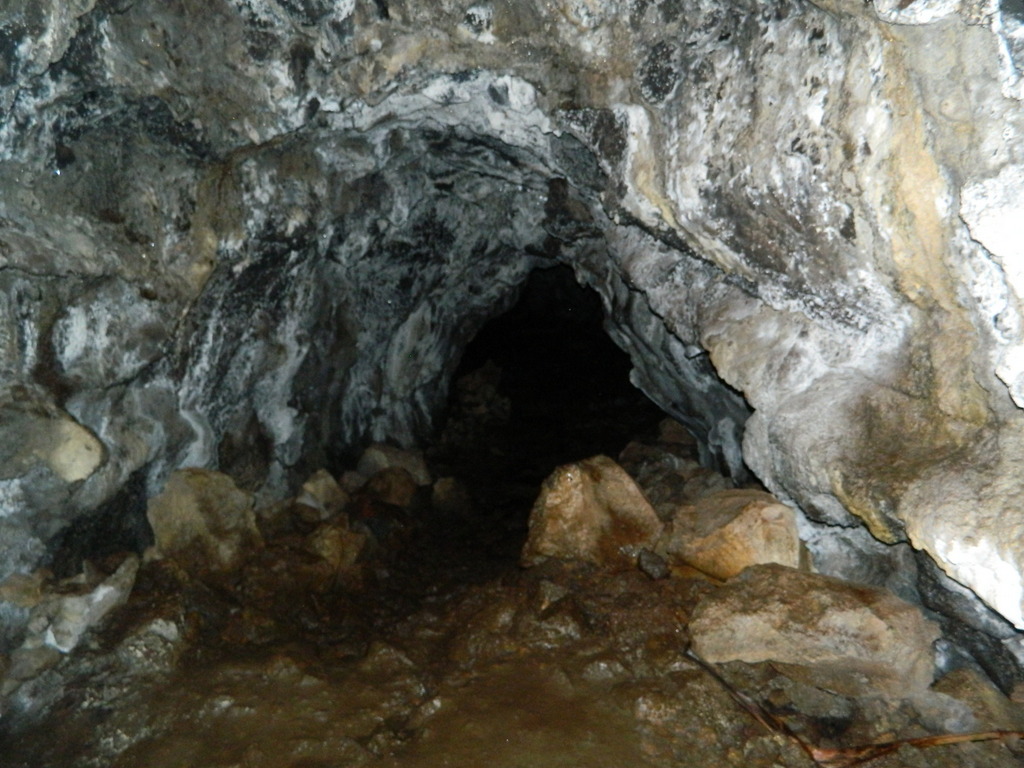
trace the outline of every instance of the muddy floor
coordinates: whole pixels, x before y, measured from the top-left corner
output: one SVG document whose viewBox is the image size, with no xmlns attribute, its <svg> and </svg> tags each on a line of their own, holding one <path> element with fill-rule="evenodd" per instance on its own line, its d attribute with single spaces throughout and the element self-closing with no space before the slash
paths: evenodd
<svg viewBox="0 0 1024 768">
<path fill-rule="evenodd" d="M 283 533 L 238 574 L 220 581 L 196 578 L 166 559 L 144 564 L 130 601 L 83 649 L 69 656 L 52 674 L 61 676 L 60 695 L 47 719 L 26 731 L 6 734 L 0 765 L 25 767 L 322 768 L 349 766 L 494 766 L 501 768 L 664 766 L 854 766 L 852 747 L 930 736 L 942 730 L 945 711 L 930 711 L 929 703 L 847 698 L 793 679 L 771 665 L 728 664 L 711 671 L 687 655 L 687 617 L 698 599 L 717 585 L 697 576 L 654 579 L 639 570 L 612 572 L 581 563 L 553 561 L 525 571 L 518 566 L 514 530 L 504 537 L 461 520 L 437 518 L 430 525 L 394 521 L 392 549 L 345 578 L 328 579 L 299 545 L 298 533 Z M 926 748 L 905 744 L 871 761 L 875 766 L 1006 766 L 1024 764 L 1019 744 L 1010 738 Z"/>
<path fill-rule="evenodd" d="M 706 766 L 756 768 L 871 765 L 877 768 L 1024 765 L 1024 749 L 1011 731 L 1021 723 L 1019 707 L 963 670 L 941 690 L 911 699 L 840 695 L 771 662 L 707 666 L 689 652 L 688 619 L 699 599 L 720 586 L 697 573 L 666 573 L 654 568 L 613 569 L 555 559 L 528 569 L 519 566 L 528 512 L 542 479 L 556 464 L 602 452 L 614 455 L 633 436 L 654 443 L 661 414 L 632 390 L 596 379 L 588 390 L 566 387 L 545 413 L 509 401 L 501 378 L 516 362 L 472 360 L 456 385 L 449 424 L 427 454 L 434 478 L 454 478 L 444 493 L 421 487 L 400 505 L 386 501 L 394 487 L 356 488 L 336 518 L 318 519 L 300 502 L 280 504 L 258 515 L 264 544 L 233 571 L 207 573 L 166 558 L 143 561 L 128 601 L 71 653 L 19 689 L 20 701 L 47 701 L 40 717 L 9 712 L 0 725 L 0 766 L 11 768 L 295 768 L 397 767 L 598 768 Z M 556 349 L 547 369 L 533 371 L 536 386 L 578 379 Z M 980 740 L 941 741 L 951 731 L 993 731 Z M 123 555 L 115 554 L 89 567 L 112 573 Z M 359 538 L 357 557 L 345 555 L 352 536 Z M 665 449 L 683 453 L 694 448 L 678 442 Z"/>
</svg>

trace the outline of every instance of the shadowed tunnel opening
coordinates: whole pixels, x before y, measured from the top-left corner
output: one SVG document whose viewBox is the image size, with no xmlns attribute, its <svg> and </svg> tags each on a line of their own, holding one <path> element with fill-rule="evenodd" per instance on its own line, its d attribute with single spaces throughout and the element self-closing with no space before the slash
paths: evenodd
<svg viewBox="0 0 1024 768">
<path fill-rule="evenodd" d="M 529 510 L 543 480 L 559 465 L 603 454 L 615 458 L 631 439 L 653 435 L 666 414 L 628 380 L 632 365 L 629 356 L 613 343 L 603 328 L 604 312 L 596 292 L 578 284 L 570 267 L 562 265 L 533 270 L 521 288 L 516 302 L 508 311 L 486 323 L 467 346 L 453 378 L 446 422 L 429 453 L 440 473 L 458 476 L 465 482 L 479 505 L 480 524 L 492 521 L 516 531 L 521 546 Z"/>
</svg>

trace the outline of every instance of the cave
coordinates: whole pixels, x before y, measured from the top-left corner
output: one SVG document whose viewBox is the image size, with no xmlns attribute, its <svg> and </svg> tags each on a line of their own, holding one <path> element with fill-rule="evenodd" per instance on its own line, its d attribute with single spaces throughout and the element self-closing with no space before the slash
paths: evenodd
<svg viewBox="0 0 1024 768">
<path fill-rule="evenodd" d="M 410 3 L 405 0 L 17 0 L 0 10 L 0 735 L 0 765 L 473 765 L 490 749 L 495 765 L 679 765 L 1023 765 L 1024 562 L 1021 460 L 1024 456 L 1024 252 L 1016 221 L 1024 207 L 1024 9 L 1015 1 L 587 0 Z M 287 710 L 308 689 L 309 707 Z"/>
</svg>

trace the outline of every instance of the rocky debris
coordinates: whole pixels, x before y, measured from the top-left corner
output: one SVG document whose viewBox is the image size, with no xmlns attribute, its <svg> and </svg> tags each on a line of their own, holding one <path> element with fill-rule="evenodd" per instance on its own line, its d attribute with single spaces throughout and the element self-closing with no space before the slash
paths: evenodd
<svg viewBox="0 0 1024 768">
<path fill-rule="evenodd" d="M 975 669 L 956 670 L 929 688 L 934 628 L 914 608 L 884 591 L 768 564 L 752 564 L 724 586 L 681 567 L 684 546 L 704 556 L 719 535 L 736 547 L 760 525 L 778 525 L 776 499 L 761 491 L 736 489 L 690 500 L 663 525 L 637 484 L 610 458 L 600 456 L 560 467 L 548 480 L 533 509 L 533 527 L 522 556 L 532 567 L 495 569 L 481 533 L 487 507 L 465 515 L 468 492 L 457 477 L 441 477 L 428 494 L 403 467 L 385 467 L 344 492 L 327 472 L 315 472 L 294 498 L 254 512 L 226 477 L 208 473 L 171 479 L 190 492 L 175 494 L 198 509 L 217 500 L 259 520 L 262 541 L 214 579 L 178 555 L 149 560 L 140 567 L 129 601 L 68 654 L 46 645 L 0 660 L 8 678 L 19 681 L 5 713 L 44 707 L 61 718 L 61 740 L 52 739 L 52 724 L 20 731 L 0 760 L 4 768 L 115 768 L 143 763 L 152 768 L 228 763 L 267 768 L 283 765 L 432 766 L 443 764 L 544 768 L 572 765 L 671 768 L 683 764 L 769 768 L 814 766 L 811 747 L 826 755 L 894 739 L 1017 726 L 1024 708 L 1002 695 Z M 924 751 L 912 746 L 878 760 L 879 768 L 999 768 L 1024 763 L 1024 754 L 1009 740 Z M 0 599 L 32 612 L 52 590 L 42 573 L 0 583 Z M 661 441 L 651 450 L 631 449 L 655 462 L 688 446 Z M 749 545 L 763 556 L 775 539 L 764 535 Z M 749 646 L 758 641 L 771 652 L 754 658 Z M 738 564 L 719 552 L 712 562 Z"/>
<path fill-rule="evenodd" d="M 295 500 L 295 504 L 308 506 L 316 511 L 320 520 L 326 520 L 334 517 L 343 511 L 349 500 L 349 495 L 342 488 L 331 474 L 322 468 L 312 475 L 302 486 L 298 495 Z"/>
<path fill-rule="evenodd" d="M 680 506 L 694 503 L 705 495 L 733 488 L 733 483 L 721 474 L 702 466 L 698 462 L 694 445 L 684 440 L 671 440 L 654 443 L 635 441 L 628 444 L 620 454 L 619 461 L 642 489 L 661 519 L 666 522 L 671 520 Z"/>
<path fill-rule="evenodd" d="M 792 625 L 806 612 L 808 599 L 820 610 L 819 625 L 849 621 L 850 607 L 803 588 L 795 597 L 780 586 L 771 566 L 754 566 L 724 588 L 699 578 L 650 578 L 635 567 L 622 570 L 579 559 L 545 558 L 534 567 L 471 586 L 456 580 L 444 591 L 428 590 L 409 614 L 392 615 L 389 603 L 417 582 L 401 582 L 394 593 L 369 589 L 371 582 L 326 577 L 363 558 L 345 512 L 312 526 L 297 512 L 243 565 L 238 577 L 211 590 L 170 557 L 145 563 L 131 601 L 99 636 L 92 655 L 69 655 L 49 698 L 64 700 L 61 741 L 44 728 L 22 734 L 0 764 L 20 768 L 38 765 L 104 768 L 144 763 L 151 768 L 231 762 L 260 768 L 308 764 L 432 766 L 442 763 L 550 768 L 567 764 L 669 768 L 683 764 L 769 768 L 816 765 L 792 735 L 823 749 L 957 730 L 1012 726 L 1023 710 L 967 669 L 940 681 L 931 692 L 909 683 L 897 693 L 868 674 L 854 696 L 834 691 L 833 679 L 819 668 L 784 662 L 726 662 L 715 676 L 685 654 L 688 632 L 698 636 L 702 612 L 749 576 L 789 601 Z M 994 743 L 928 752 L 926 764 L 918 761 L 916 748 L 880 768 L 1003 768 L 1018 761 L 1008 744 Z M 453 537 L 454 518 L 438 516 L 434 556 L 446 566 L 471 556 Z M 394 562 L 414 561 L 405 578 L 423 578 L 424 540 L 411 538 Z M 788 731 L 765 728 L 736 699 L 737 692 L 785 723 Z M 19 579 L 0 593 L 31 603 L 40 591 L 38 580 Z M 839 661 L 835 675 L 858 674 Z M 886 602 L 877 589 L 867 603 Z M 804 640 L 819 627 L 802 626 Z M 376 615 L 376 626 L 358 625 Z"/>
<path fill-rule="evenodd" d="M 694 504 L 678 508 L 666 527 L 657 547 L 673 563 L 687 565 L 715 578 L 725 580 L 737 575 L 748 566 L 760 563 L 776 563 L 794 568 L 801 567 L 802 549 L 794 511 L 766 492 L 746 489 L 733 489 L 705 495 Z"/>
<path fill-rule="evenodd" d="M 937 625 L 923 617 L 921 610 L 886 591 L 773 564 L 752 566 L 725 585 L 705 597 L 697 607 L 689 624 L 693 650 L 705 661 L 716 663 L 734 661 L 754 663 L 768 660 L 797 668 L 819 687 L 846 693 L 880 692 L 896 698 L 929 688 L 934 678 L 934 642 L 940 635 Z"/>
<path fill-rule="evenodd" d="M 40 629 L 39 637 L 43 643 L 65 653 L 71 652 L 78 644 L 85 632 L 100 623 L 106 616 L 125 602 L 130 595 L 139 566 L 139 558 L 129 554 L 111 575 L 81 594 L 61 595 L 42 602 L 32 613 L 29 624 L 30 629 Z"/>
<path fill-rule="evenodd" d="M 662 530 L 661 522 L 637 485 L 619 465 L 605 455 L 561 466 L 546 479 L 530 514 L 528 539 L 523 549 L 522 562 L 526 565 L 535 565 L 549 557 L 583 560 L 606 566 L 621 568 L 635 567 L 640 550 L 653 548 Z"/>
<path fill-rule="evenodd" d="M 367 448 L 360 457 L 356 469 L 364 478 L 370 478 L 382 470 L 393 468 L 398 468 L 406 470 L 417 486 L 428 486 L 433 482 L 425 461 L 421 453 L 383 444 L 374 444 Z"/>
<path fill-rule="evenodd" d="M 149 501 L 147 516 L 152 527 L 158 554 L 172 558 L 195 573 L 234 571 L 249 556 L 262 545 L 262 537 L 256 526 L 253 495 L 237 488 L 230 477 L 214 471 L 193 468 L 177 471 L 170 476 L 163 490 Z"/>
<path fill-rule="evenodd" d="M 351 570 L 360 559 L 367 542 L 367 533 L 351 530 L 346 520 L 322 524 L 306 537 L 306 547 L 341 573 Z"/>
<path fill-rule="evenodd" d="M 671 573 L 669 565 L 667 561 L 657 553 L 647 549 L 642 549 L 638 557 L 637 565 L 640 570 L 652 579 L 658 579 L 667 578 Z"/>
<path fill-rule="evenodd" d="M 7 699 L 25 682 L 35 679 L 45 670 L 57 664 L 63 654 L 69 654 L 77 648 L 86 633 L 101 625 L 108 616 L 126 602 L 131 594 L 140 563 L 138 556 L 128 554 L 110 575 L 99 573 L 91 566 L 82 574 L 54 585 L 47 584 L 43 576 L 7 580 L 1 593 L 4 599 L 31 606 L 25 637 L 20 647 L 12 652 L 8 668 L 0 679 L 0 698 Z"/>
<path fill-rule="evenodd" d="M 817 767 L 798 745 L 783 735 L 761 728 L 753 729 L 749 717 L 711 677 L 697 670 L 685 666 L 660 680 L 650 682 L 642 688 L 634 703 L 634 713 L 641 736 L 644 754 L 656 765 L 715 766 L 724 765 L 805 768 Z"/>
</svg>

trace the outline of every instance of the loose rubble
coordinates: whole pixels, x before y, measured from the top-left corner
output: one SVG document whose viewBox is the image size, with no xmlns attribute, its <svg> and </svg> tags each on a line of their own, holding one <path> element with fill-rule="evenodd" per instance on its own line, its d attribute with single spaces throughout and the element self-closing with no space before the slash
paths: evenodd
<svg viewBox="0 0 1024 768">
<path fill-rule="evenodd" d="M 761 489 L 709 490 L 709 483 L 656 483 L 654 465 L 690 472 L 686 441 L 633 443 L 616 462 L 604 455 L 559 466 L 540 490 L 525 543 L 514 537 L 482 547 L 471 481 L 444 475 L 427 488 L 407 468 L 416 455 L 388 449 L 389 461 L 346 490 L 326 470 L 313 473 L 294 498 L 259 509 L 222 474 L 191 471 L 175 475 L 150 505 L 158 545 L 142 563 L 134 555 L 71 582 L 56 583 L 43 572 L 0 584 L 0 600 L 31 610 L 33 633 L 4 664 L 1 766 L 12 768 L 226 767 L 494 765 L 676 768 L 680 765 L 809 768 L 845 765 L 868 746 L 876 768 L 993 768 L 1024 764 L 1024 750 L 1012 735 L 1024 726 L 1024 705 L 1005 696 L 976 668 L 963 666 L 933 681 L 937 627 L 916 607 L 883 590 L 812 573 L 793 539 L 793 512 Z M 738 561 L 709 545 L 716 536 L 749 546 Z M 984 740 L 942 745 L 947 735 L 989 732 Z M 644 467 L 636 482 L 625 471 L 642 456 Z M 61 739 L 52 738 L 54 719 L 59 717 Z M 212 565 L 198 568 L 197 552 Z"/>
</svg>

